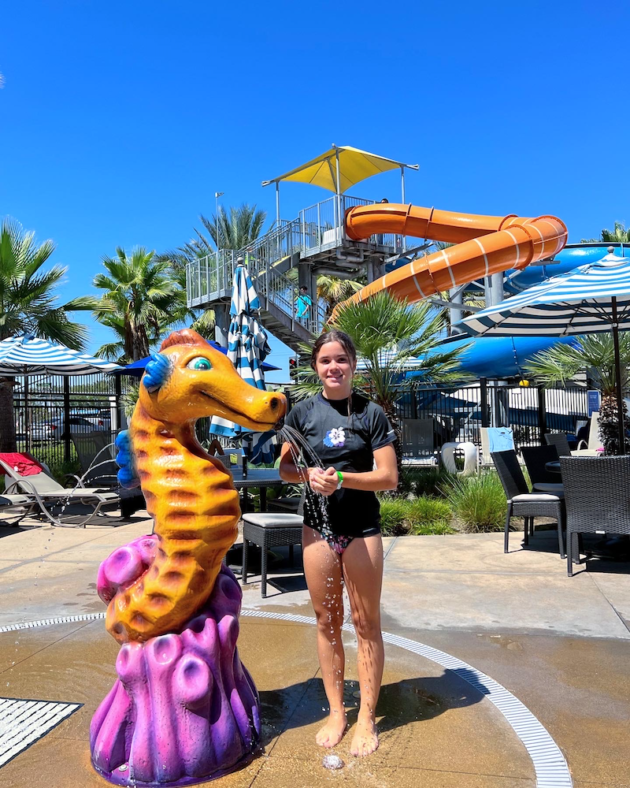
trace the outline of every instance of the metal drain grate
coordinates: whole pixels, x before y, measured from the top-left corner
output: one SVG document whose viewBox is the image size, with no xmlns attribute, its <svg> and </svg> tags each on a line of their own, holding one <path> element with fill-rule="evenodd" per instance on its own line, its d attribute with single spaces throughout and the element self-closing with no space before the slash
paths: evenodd
<svg viewBox="0 0 630 788">
<path fill-rule="evenodd" d="M 54 702 L 46 701 L 0 698 L 0 768 L 52 730 L 61 722 L 79 709 L 84 704 Z"/>
<path fill-rule="evenodd" d="M 66 616 L 30 622 L 23 622 L 4 626 L 0 626 L 0 633 L 11 632 L 36 628 L 57 624 L 69 623 L 105 619 L 107 613 L 103 612 L 88 614 L 82 614 L 71 616 Z"/>
</svg>

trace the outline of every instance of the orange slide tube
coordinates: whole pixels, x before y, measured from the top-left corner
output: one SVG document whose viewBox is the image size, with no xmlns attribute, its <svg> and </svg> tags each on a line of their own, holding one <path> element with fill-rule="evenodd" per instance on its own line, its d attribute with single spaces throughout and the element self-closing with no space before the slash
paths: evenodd
<svg viewBox="0 0 630 788">
<path fill-rule="evenodd" d="M 383 290 L 411 303 L 483 277 L 513 268 L 520 270 L 532 263 L 553 256 L 566 245 L 568 234 L 565 224 L 558 218 L 551 216 L 524 218 L 513 215 L 498 217 L 457 213 L 400 204 L 378 204 L 351 208 L 345 215 L 346 234 L 353 240 L 363 240 L 375 234 L 391 233 L 453 243 L 456 245 L 415 260 L 409 264 L 389 273 L 360 290 L 343 304 L 358 303 Z"/>
</svg>

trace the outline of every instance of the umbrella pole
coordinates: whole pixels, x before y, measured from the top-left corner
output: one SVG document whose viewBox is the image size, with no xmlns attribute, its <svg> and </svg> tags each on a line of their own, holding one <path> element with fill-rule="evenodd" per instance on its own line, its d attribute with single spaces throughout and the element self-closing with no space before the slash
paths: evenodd
<svg viewBox="0 0 630 788">
<path fill-rule="evenodd" d="M 623 415 L 623 398 L 620 351 L 617 306 L 617 298 L 612 296 L 613 337 L 615 360 L 616 389 L 618 417 L 618 435 L 619 447 L 618 454 L 622 456 L 625 452 L 625 427 Z"/>
</svg>

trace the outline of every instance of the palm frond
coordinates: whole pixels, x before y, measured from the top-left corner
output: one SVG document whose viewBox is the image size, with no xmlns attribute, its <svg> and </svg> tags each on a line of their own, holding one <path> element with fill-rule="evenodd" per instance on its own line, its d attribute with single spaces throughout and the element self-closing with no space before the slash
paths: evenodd
<svg viewBox="0 0 630 788">
<path fill-rule="evenodd" d="M 354 342 L 357 352 L 365 367 L 365 377 L 378 403 L 391 413 L 397 394 L 397 388 L 409 359 L 422 355 L 425 382 L 450 382 L 466 378 L 459 368 L 459 358 L 464 350 L 439 351 L 436 347 L 444 332 L 445 318 L 443 311 L 435 312 L 435 308 L 427 303 L 409 305 L 404 301 L 397 300 L 384 290 L 362 303 L 342 305 L 332 326 L 348 334 Z"/>
<path fill-rule="evenodd" d="M 604 396 L 612 396 L 616 390 L 613 333 L 598 333 L 575 338 L 573 344 L 557 344 L 546 350 L 536 354 L 524 368 L 537 382 L 546 387 L 565 384 L 580 372 L 586 372 L 594 381 L 601 390 Z M 619 336 L 622 367 L 626 371 L 630 365 L 630 335 L 624 332 Z M 623 380 L 622 387 L 627 388 L 627 380 Z"/>
</svg>

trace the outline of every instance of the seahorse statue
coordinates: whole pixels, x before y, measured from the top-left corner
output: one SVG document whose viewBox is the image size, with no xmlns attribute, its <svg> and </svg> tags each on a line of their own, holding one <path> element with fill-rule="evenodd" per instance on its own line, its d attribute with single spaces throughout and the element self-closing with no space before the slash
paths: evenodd
<svg viewBox="0 0 630 788">
<path fill-rule="evenodd" d="M 204 451 L 194 435 L 197 419 L 217 415 L 255 431 L 271 430 L 284 416 L 287 400 L 280 394 L 261 391 L 244 382 L 227 358 L 190 329 L 171 333 L 147 366 L 128 433 L 118 436 L 119 479 L 124 486 L 140 485 L 155 525 L 154 533 L 116 550 L 99 568 L 98 593 L 108 605 L 106 628 L 121 645 L 117 663 L 118 680 L 93 717 L 90 733 L 93 767 L 108 780 L 119 785 L 190 785 L 233 770 L 251 758 L 260 744 L 260 720 L 257 691 L 251 678 L 240 661 L 236 647 L 241 591 L 236 579 L 222 561 L 236 537 L 240 510 L 230 471 Z"/>
</svg>

